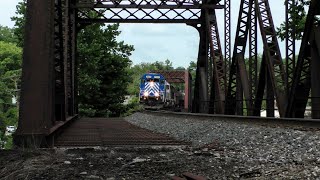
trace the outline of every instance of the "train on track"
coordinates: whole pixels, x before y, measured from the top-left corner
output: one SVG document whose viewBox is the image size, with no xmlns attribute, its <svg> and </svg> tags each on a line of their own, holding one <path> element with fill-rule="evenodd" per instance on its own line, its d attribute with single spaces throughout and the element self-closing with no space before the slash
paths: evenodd
<svg viewBox="0 0 320 180">
<path fill-rule="evenodd" d="M 179 90 L 180 89 L 175 87 L 166 80 L 164 76 L 158 73 L 146 73 L 141 77 L 140 86 L 140 91 L 139 95 L 140 103 L 141 104 L 143 105 L 145 109 L 175 109 L 175 110 L 183 106 L 184 102 L 184 94 Z"/>
</svg>

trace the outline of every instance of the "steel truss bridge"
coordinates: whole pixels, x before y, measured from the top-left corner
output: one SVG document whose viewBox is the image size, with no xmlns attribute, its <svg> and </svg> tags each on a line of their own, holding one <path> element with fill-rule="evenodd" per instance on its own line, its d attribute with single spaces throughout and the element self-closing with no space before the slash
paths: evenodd
<svg viewBox="0 0 320 180">
<path fill-rule="evenodd" d="M 300 51 L 295 53 L 296 44 L 294 18 L 288 13 L 295 9 L 296 0 L 286 0 L 286 52 L 283 56 L 280 51 L 270 7 L 268 0 L 238 0 L 240 8 L 235 38 L 230 36 L 231 24 L 231 8 L 230 0 L 155 0 L 32 0 L 27 3 L 26 30 L 24 48 L 21 94 L 20 117 L 15 139 L 16 144 L 25 145 L 29 143 L 41 144 L 46 137 L 46 143 L 50 143 L 54 134 L 77 118 L 78 110 L 77 94 L 78 90 L 77 81 L 77 34 L 80 30 L 93 23 L 185 23 L 197 29 L 200 37 L 195 84 L 193 95 L 192 112 L 233 115 L 254 116 L 260 116 L 262 103 L 266 102 L 267 116 L 274 117 L 274 110 L 278 109 L 281 117 L 294 118 L 304 118 L 307 103 L 311 103 L 312 118 L 320 119 L 320 25 L 316 23 L 316 16 L 320 15 L 320 0 L 311 0 L 304 30 Z M 217 27 L 216 11 L 225 11 L 224 27 Z M 262 38 L 263 54 L 262 62 L 258 62 L 257 47 L 258 36 Z M 222 49 L 219 31 L 223 28 L 224 32 L 225 47 Z M 245 55 L 246 47 L 249 52 L 249 60 L 245 61 Z M 231 41 L 234 41 L 234 48 L 231 47 Z"/>
</svg>

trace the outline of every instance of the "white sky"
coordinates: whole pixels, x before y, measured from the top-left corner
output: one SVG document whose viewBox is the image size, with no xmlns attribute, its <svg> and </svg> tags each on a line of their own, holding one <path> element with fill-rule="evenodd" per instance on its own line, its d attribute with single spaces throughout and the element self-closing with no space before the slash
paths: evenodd
<svg viewBox="0 0 320 180">
<path fill-rule="evenodd" d="M 131 58 L 134 64 L 142 62 L 146 62 L 163 61 L 167 59 L 171 60 L 175 67 L 180 66 L 187 67 L 191 61 L 196 61 L 198 52 L 199 37 L 198 33 L 195 29 L 184 24 L 121 24 L 120 29 L 122 32 L 118 39 L 123 40 L 127 43 L 135 46 L 135 50 Z M 16 6 L 21 0 L 0 0 L 0 25 L 13 27 L 14 23 L 9 18 L 14 15 Z M 280 25 L 280 23 L 284 21 L 285 17 L 285 13 L 284 0 L 269 0 L 274 21 L 276 27 Z M 234 41 L 234 36 L 236 28 L 238 16 L 240 0 L 231 0 L 232 12 L 232 23 L 231 21 L 232 36 L 231 40 Z M 217 15 L 222 46 L 224 46 L 224 41 L 223 37 L 224 26 L 223 22 L 224 18 L 224 14 L 223 10 L 217 10 Z M 280 47 L 282 51 L 282 55 L 284 58 L 284 43 L 280 41 Z M 260 45 L 259 52 L 261 52 L 261 41 L 257 41 Z"/>
</svg>

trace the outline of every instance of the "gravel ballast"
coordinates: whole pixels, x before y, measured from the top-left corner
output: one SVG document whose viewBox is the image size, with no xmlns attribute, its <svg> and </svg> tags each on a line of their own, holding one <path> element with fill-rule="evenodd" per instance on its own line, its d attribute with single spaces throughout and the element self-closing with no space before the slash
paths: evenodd
<svg viewBox="0 0 320 180">
<path fill-rule="evenodd" d="M 125 118 L 128 122 L 153 131 L 166 134 L 179 140 L 192 142 L 194 148 L 201 147 L 198 153 L 209 152 L 210 156 L 222 158 L 226 162 L 232 165 L 231 169 L 234 173 L 234 177 L 245 177 L 244 174 L 250 177 L 269 178 L 306 178 L 315 179 L 320 176 L 320 135 L 319 131 L 305 131 L 288 128 L 278 127 L 268 127 L 233 121 L 227 121 L 216 118 L 212 118 L 207 120 L 203 119 L 199 120 L 198 118 L 193 116 L 187 117 L 179 117 L 167 115 L 154 115 L 141 113 L 137 113 Z M 209 149 L 204 147 L 210 147 L 212 144 L 214 148 Z"/>
<path fill-rule="evenodd" d="M 254 123 L 250 121 L 239 121 L 223 118 L 188 116 L 181 116 L 155 113 L 149 114 L 137 113 L 125 118 L 128 122 L 153 131 L 167 135 L 182 141 L 187 141 L 192 145 L 172 146 L 141 146 L 137 145 L 125 146 L 109 146 L 70 148 L 38 149 L 24 149 L 0 150 L 0 179 L 78 179 L 137 180 L 164 180 L 169 179 L 173 176 L 181 176 L 185 171 L 208 178 L 208 180 L 227 179 L 320 179 L 319 131 L 314 127 L 311 131 L 306 128 L 279 125 L 273 124 Z"/>
</svg>

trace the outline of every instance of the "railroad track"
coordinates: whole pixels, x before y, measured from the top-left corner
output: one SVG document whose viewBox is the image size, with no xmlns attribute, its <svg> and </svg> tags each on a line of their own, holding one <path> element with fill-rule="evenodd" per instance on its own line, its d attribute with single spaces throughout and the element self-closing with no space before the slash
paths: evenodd
<svg viewBox="0 0 320 180">
<path fill-rule="evenodd" d="M 143 113 L 161 116 L 167 115 L 165 116 L 182 117 L 194 117 L 198 119 L 199 120 L 208 120 L 212 119 L 212 120 L 216 119 L 228 121 L 238 122 L 250 124 L 254 125 L 258 125 L 268 127 L 277 127 L 288 128 L 305 131 L 320 131 L 320 119 L 313 119 L 291 118 L 280 118 L 268 117 L 246 116 L 228 115 L 212 114 L 190 113 L 180 112 L 166 111 L 162 110 L 158 111 L 151 111 L 145 110 Z"/>
<path fill-rule="evenodd" d="M 135 145 L 190 145 L 190 143 L 178 141 L 163 134 L 155 133 L 149 130 L 144 129 L 129 123 L 123 119 L 119 118 L 81 118 L 83 119 L 76 120 L 70 127 L 66 128 L 60 136 L 55 140 L 54 144 L 56 147 L 81 146 L 112 146 Z M 189 117 L 195 117 L 199 120 L 221 119 L 227 121 L 235 121 L 252 125 L 256 125 L 268 127 L 274 127 L 289 128 L 304 131 L 320 131 L 320 120 L 314 119 L 278 118 L 247 116 L 235 116 L 227 115 L 207 114 L 189 113 L 166 111 L 161 110 L 159 111 L 151 111 L 145 110 L 144 113 L 160 116 Z"/>
</svg>

